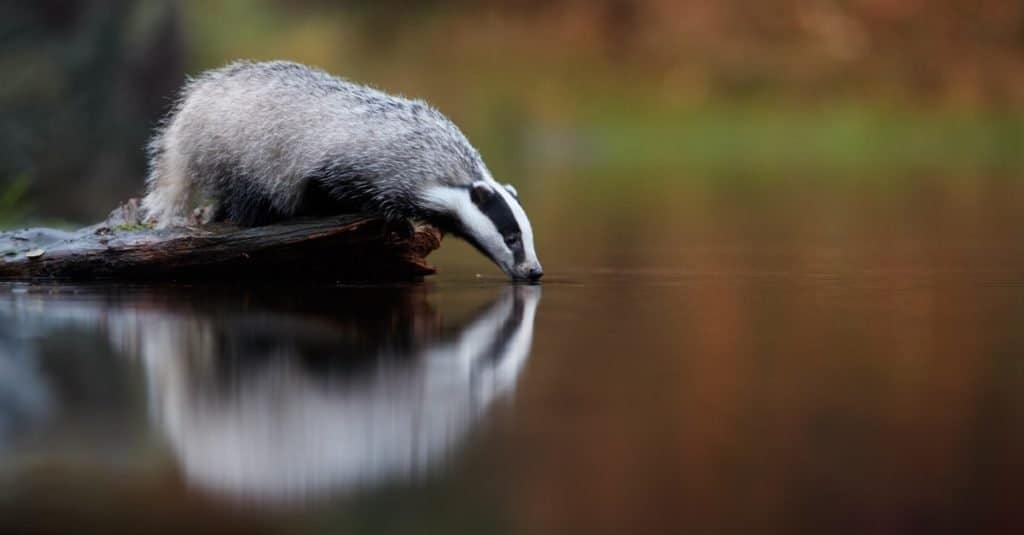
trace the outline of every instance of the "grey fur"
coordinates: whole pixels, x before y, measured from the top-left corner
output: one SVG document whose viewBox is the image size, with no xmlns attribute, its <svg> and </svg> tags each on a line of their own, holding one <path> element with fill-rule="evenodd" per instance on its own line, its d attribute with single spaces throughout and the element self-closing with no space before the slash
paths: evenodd
<svg viewBox="0 0 1024 535">
<path fill-rule="evenodd" d="M 517 272 L 539 274 L 528 222 L 514 197 L 502 194 L 502 199 L 516 204 L 516 216 L 528 235 L 529 259 L 512 266 L 512 251 L 498 251 L 501 229 L 466 229 L 467 219 L 479 227 L 482 220 L 467 212 L 461 197 L 439 188 L 463 189 L 481 181 L 498 186 L 476 150 L 448 118 L 423 101 L 394 96 L 344 80 L 305 65 L 281 61 L 258 63 L 242 61 L 205 73 L 185 84 L 179 99 L 149 144 L 150 168 L 143 208 L 158 226 L 169 226 L 182 220 L 196 195 L 215 203 L 217 217 L 246 225 L 258 225 L 297 215 L 344 211 L 361 211 L 396 218 L 411 218 L 431 221 L 469 239 L 514 277 Z"/>
<path fill-rule="evenodd" d="M 184 193 L 163 200 L 158 194 L 163 183 L 178 182 L 198 186 L 200 192 L 218 203 L 227 215 L 246 215 L 269 208 L 284 216 L 292 216 L 300 207 L 306 182 L 333 174 L 332 191 L 341 200 L 353 200 L 363 209 L 393 217 L 413 217 L 420 215 L 414 201 L 421 185 L 439 182 L 451 185 L 468 185 L 483 178 L 484 164 L 476 151 L 452 122 L 423 101 L 396 97 L 336 78 L 322 71 L 294 63 L 280 61 L 264 63 L 239 62 L 203 74 L 187 83 L 176 105 L 149 145 L 151 163 L 145 209 L 162 225 L 184 215 L 193 188 L 175 184 Z M 244 216 L 239 224 L 254 223 Z"/>
</svg>

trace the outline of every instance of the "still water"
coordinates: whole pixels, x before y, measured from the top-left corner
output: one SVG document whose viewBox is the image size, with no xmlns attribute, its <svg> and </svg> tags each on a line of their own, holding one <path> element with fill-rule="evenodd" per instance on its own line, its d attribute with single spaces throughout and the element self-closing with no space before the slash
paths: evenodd
<svg viewBox="0 0 1024 535">
<path fill-rule="evenodd" d="M 83 532 L 204 531 L 255 533 L 482 533 L 971 532 L 1024 527 L 1024 185 L 1010 179 L 922 180 L 859 186 L 792 182 L 688 188 L 640 187 L 613 196 L 571 196 L 572 184 L 523 195 L 533 215 L 548 276 L 541 286 L 511 286 L 459 244 L 449 242 L 435 259 L 443 274 L 421 284 L 381 286 L 305 285 L 273 280 L 264 285 L 112 285 L 8 284 L 0 286 L 0 532 L 39 530 Z"/>
</svg>

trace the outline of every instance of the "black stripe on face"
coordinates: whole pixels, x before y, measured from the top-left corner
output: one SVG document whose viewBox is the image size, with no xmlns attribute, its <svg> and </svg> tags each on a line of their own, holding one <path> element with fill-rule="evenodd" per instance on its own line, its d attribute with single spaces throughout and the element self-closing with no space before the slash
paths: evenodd
<svg viewBox="0 0 1024 535">
<path fill-rule="evenodd" d="M 525 307 L 523 301 L 518 294 L 514 297 L 513 310 L 504 320 L 500 328 L 496 333 L 491 343 L 485 350 L 482 355 L 485 359 L 492 361 L 496 365 L 500 364 L 501 359 L 506 356 L 507 351 L 507 347 L 522 325 Z"/>
<path fill-rule="evenodd" d="M 510 207 L 503 196 L 496 192 L 473 200 L 484 215 L 491 220 L 513 254 L 514 259 L 517 264 L 525 261 L 525 252 L 523 246 L 521 229 Z"/>
</svg>

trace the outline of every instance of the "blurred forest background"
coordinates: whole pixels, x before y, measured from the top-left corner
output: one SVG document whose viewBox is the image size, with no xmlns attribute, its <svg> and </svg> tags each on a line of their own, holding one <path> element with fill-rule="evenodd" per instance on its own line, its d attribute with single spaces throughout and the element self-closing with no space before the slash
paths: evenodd
<svg viewBox="0 0 1024 535">
<path fill-rule="evenodd" d="M 724 179 L 807 176 L 856 182 L 918 173 L 1018 175 L 1024 164 L 1024 3 L 1013 0 L 776 0 L 768 2 L 681 0 L 488 0 L 484 1 L 158 0 L 43 0 L 2 2 L 0 14 L 0 226 L 36 221 L 78 223 L 101 218 L 115 203 L 143 190 L 145 140 L 187 75 L 240 58 L 287 59 L 309 63 L 362 82 L 431 101 L 463 127 L 500 178 L 529 186 L 544 176 L 587 176 L 587 187 L 611 195 L 653 182 L 715 183 Z"/>
<path fill-rule="evenodd" d="M 813 519 L 835 519 L 847 530 L 902 532 L 926 526 L 979 531 L 972 513 L 1019 517 L 1022 384 L 1024 217 L 1024 5 L 1020 0 L 459 0 L 221 0 L 0 1 L 0 226 L 91 223 L 143 188 L 145 141 L 186 76 L 241 58 L 299 60 L 370 85 L 431 101 L 464 129 L 499 180 L 515 183 L 532 222 L 547 275 L 528 375 L 517 388 L 516 409 L 487 424 L 457 463 L 454 499 L 383 493 L 314 519 L 319 525 L 344 525 L 360 509 L 420 531 L 422 518 L 476 519 L 489 492 L 506 498 L 499 507 L 526 533 L 621 532 L 687 520 L 730 527 L 754 517 L 781 532 L 824 531 Z M 22 514 L 46 519 L 97 506 L 103 521 L 137 522 L 138 512 L 169 511 L 159 518 L 185 519 L 172 463 L 160 458 L 151 487 L 122 486 L 122 495 L 70 486 L 65 476 Z M 490 291 L 486 283 L 505 279 L 480 255 L 453 239 L 430 259 L 469 289 Z M 91 382 L 105 397 L 113 384 L 105 374 Z M 462 294 L 437 291 L 441 311 Z M 80 340 L 63 332 L 54 353 Z M 421 515 L 390 504 L 422 505 Z"/>
</svg>

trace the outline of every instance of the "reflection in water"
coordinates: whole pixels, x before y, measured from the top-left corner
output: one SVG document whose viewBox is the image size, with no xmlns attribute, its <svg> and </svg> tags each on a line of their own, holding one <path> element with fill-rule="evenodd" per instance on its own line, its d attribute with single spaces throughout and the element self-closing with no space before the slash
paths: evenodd
<svg viewBox="0 0 1024 535">
<path fill-rule="evenodd" d="M 162 429 L 189 482 L 206 491 L 245 500 L 291 502 L 395 479 L 415 478 L 446 457 L 493 401 L 512 390 L 529 353 L 540 287 L 509 286 L 494 302 L 457 327 L 445 326 L 421 288 L 387 289 L 350 289 L 329 295 L 258 295 L 239 308 L 237 299 L 182 299 L 178 294 L 151 296 L 103 307 L 90 300 L 58 300 L 30 295 L 12 299 L 6 310 L 39 332 L 69 323 L 103 326 L 117 352 L 139 358 L 146 378 L 151 416 Z M 19 381 L 25 400 L 1 400 L 5 415 L 39 409 L 46 392 L 36 377 Z M 0 361 L 5 366 L 18 365 L 16 352 Z M 18 339 L 3 335 L 4 344 Z"/>
<path fill-rule="evenodd" d="M 294 326 L 257 317 L 242 317 L 220 322 L 177 318 L 154 324 L 141 324 L 139 353 L 147 365 L 156 413 L 189 479 L 203 487 L 225 493 L 273 499 L 285 499 L 419 473 L 444 456 L 487 405 L 512 386 L 528 354 L 538 293 L 536 288 L 519 288 L 506 294 L 450 339 L 435 340 L 412 332 L 398 332 L 402 344 L 389 337 L 369 339 L 354 324 L 346 334 L 334 326 L 296 336 Z M 391 321 L 387 315 L 360 321 Z"/>
<path fill-rule="evenodd" d="M 19 329 L 16 323 L 4 320 L 0 325 L 0 451 L 6 444 L 9 436 L 15 435 L 35 423 L 45 420 L 52 408 L 52 395 L 38 368 L 38 359 L 27 333 Z"/>
<path fill-rule="evenodd" d="M 536 295 L 505 295 L 474 317 L 464 305 L 493 297 L 490 284 L 439 280 L 425 287 L 267 291 L 253 288 L 154 289 L 31 287 L 19 294 L 0 284 L 0 347 L 22 393 L 4 399 L 4 417 L 13 422 L 0 457 L 0 533 L 22 533 L 21 523 L 52 522 L 56 533 L 98 524 L 101 533 L 176 520 L 175 531 L 295 532 L 456 533 L 768 533 L 985 532 L 1017 533 L 1024 524 L 1024 357 L 1024 182 L 1017 180 L 906 181 L 880 175 L 876 185 L 768 176 L 753 182 L 667 188 L 639 186 L 618 196 L 579 196 L 580 187 L 548 192 L 550 213 L 571 205 L 579 216 L 542 219 L 554 277 L 543 284 L 544 316 L 537 319 L 528 369 L 515 383 L 515 407 L 485 405 L 513 380 L 501 382 L 503 365 L 514 377 L 526 352 L 457 357 L 460 347 L 475 349 L 529 336 Z M 288 502 L 286 507 L 237 507 L 270 502 Z"/>
</svg>

